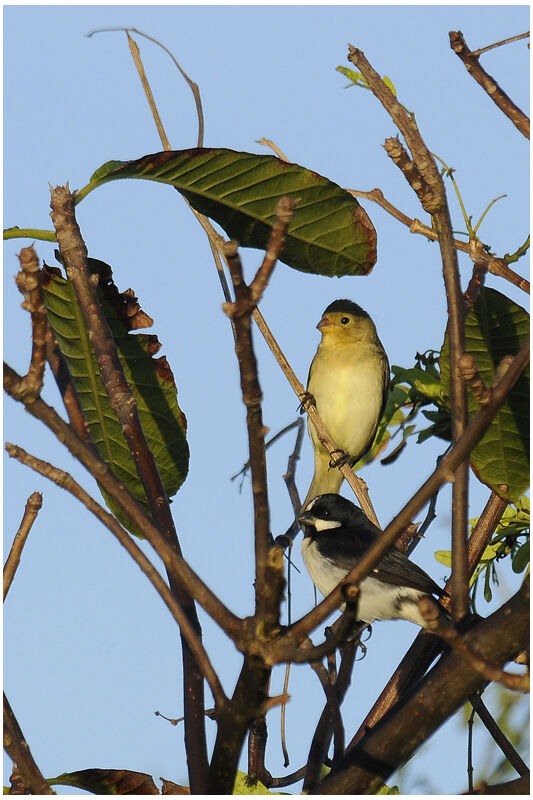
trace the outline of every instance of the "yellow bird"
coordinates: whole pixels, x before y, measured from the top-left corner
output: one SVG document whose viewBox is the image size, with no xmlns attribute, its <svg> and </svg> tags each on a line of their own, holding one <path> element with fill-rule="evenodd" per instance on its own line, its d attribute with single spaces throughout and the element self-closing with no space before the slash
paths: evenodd
<svg viewBox="0 0 533 800">
<path fill-rule="evenodd" d="M 314 399 L 318 411 L 336 445 L 342 453 L 336 463 L 345 458 L 352 467 L 370 448 L 387 401 L 389 386 L 389 365 L 386 353 L 379 339 L 372 319 L 362 308 L 350 300 L 335 300 L 325 310 L 317 327 L 322 337 L 309 371 L 307 391 Z M 316 496 L 327 493 L 338 493 L 344 478 L 340 469 L 331 466 L 332 458 L 320 442 L 311 420 L 307 425 L 314 449 L 314 475 L 303 508 Z"/>
</svg>

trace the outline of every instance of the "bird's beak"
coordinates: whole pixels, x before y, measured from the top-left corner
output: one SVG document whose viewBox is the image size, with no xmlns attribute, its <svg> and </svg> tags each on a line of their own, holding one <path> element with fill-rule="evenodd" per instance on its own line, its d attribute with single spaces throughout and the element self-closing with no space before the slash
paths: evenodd
<svg viewBox="0 0 533 800">
<path fill-rule="evenodd" d="M 318 330 L 321 330 L 328 327 L 332 325 L 332 323 L 328 316 L 323 316 L 317 326 L 316 326 Z"/>
<path fill-rule="evenodd" d="M 298 522 L 304 525 L 313 525 L 315 521 L 315 518 L 311 511 L 306 511 L 301 513 L 298 518 Z"/>
</svg>

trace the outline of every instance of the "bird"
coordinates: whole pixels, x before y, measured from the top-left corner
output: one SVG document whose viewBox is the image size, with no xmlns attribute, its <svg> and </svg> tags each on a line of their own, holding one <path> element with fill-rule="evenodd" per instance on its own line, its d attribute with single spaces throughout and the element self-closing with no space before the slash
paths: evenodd
<svg viewBox="0 0 533 800">
<path fill-rule="evenodd" d="M 390 374 L 388 359 L 370 315 L 350 299 L 334 300 L 325 310 L 317 326 L 321 334 L 321 340 L 310 366 L 304 407 L 306 400 L 313 402 L 329 433 L 339 450 L 340 458 L 332 460 L 330 454 L 321 443 L 312 422 L 308 420 L 308 429 L 314 452 L 314 475 L 302 508 L 314 497 L 326 493 L 338 493 L 344 477 L 340 469 L 332 468 L 348 462 L 352 467 L 371 447 L 388 398 Z"/>
<path fill-rule="evenodd" d="M 359 507 L 339 494 L 326 493 L 311 500 L 298 518 L 305 534 L 301 548 L 304 562 L 314 585 L 326 597 L 356 564 L 380 536 L 380 530 L 373 524 Z M 403 619 L 411 621 L 424 628 L 428 625 L 417 607 L 419 599 L 427 595 L 447 596 L 446 592 L 436 584 L 428 574 L 397 549 L 392 548 L 361 583 L 359 589 L 357 619 L 366 624 L 385 619 Z"/>
</svg>

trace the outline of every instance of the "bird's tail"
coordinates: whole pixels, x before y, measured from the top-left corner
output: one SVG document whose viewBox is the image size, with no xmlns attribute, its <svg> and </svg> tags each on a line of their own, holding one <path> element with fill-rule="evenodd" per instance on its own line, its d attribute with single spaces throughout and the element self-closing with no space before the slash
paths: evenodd
<svg viewBox="0 0 533 800">
<path fill-rule="evenodd" d="M 313 479 L 302 508 L 306 507 L 310 500 L 319 495 L 326 493 L 339 493 L 340 488 L 344 479 L 342 472 L 336 467 L 330 468 L 329 464 L 331 459 L 330 455 L 326 452 L 325 456 L 320 453 L 315 455 L 315 469 Z"/>
</svg>

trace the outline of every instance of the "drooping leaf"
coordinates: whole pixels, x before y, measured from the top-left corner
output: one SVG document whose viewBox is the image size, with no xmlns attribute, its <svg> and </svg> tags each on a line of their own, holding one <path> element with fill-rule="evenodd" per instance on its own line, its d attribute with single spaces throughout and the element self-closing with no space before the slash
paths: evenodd
<svg viewBox="0 0 533 800">
<path fill-rule="evenodd" d="M 511 501 L 517 499 L 529 487 L 529 369 L 521 375 L 484 436 L 471 453 L 471 466 L 480 480 L 505 499 Z M 480 373 L 487 387 L 493 382 L 499 364 L 505 356 L 516 354 L 529 334 L 529 316 L 524 309 L 496 290 L 483 287 L 476 301 L 467 314 L 465 324 L 465 351 L 475 358 Z M 446 332 L 440 361 L 444 402 L 449 406 L 450 373 L 449 368 L 449 336 Z M 469 387 L 468 394 L 469 414 L 473 415 L 478 409 L 478 404 Z M 502 483 L 509 487 L 509 492 L 503 492 L 498 488 Z"/>
<path fill-rule="evenodd" d="M 98 769 L 87 769 L 69 773 L 65 773 L 47 781 L 51 785 L 61 785 L 70 786 L 99 795 L 125 795 L 129 794 L 142 795 L 150 795 L 159 794 L 159 790 L 155 784 L 151 775 L 143 773 L 126 770 Z"/>
<path fill-rule="evenodd" d="M 88 192 L 106 182 L 119 179 L 145 179 L 170 184 L 180 191 L 197 211 L 213 219 L 243 247 L 265 248 L 275 219 L 275 209 L 278 201 L 284 194 L 297 201 L 296 212 L 289 229 L 281 256 L 282 261 L 299 271 L 330 276 L 368 274 L 376 262 L 376 233 L 368 216 L 353 196 L 334 183 L 312 171 L 269 155 L 259 155 L 219 148 L 197 148 L 188 150 L 160 152 L 134 161 L 106 163 L 94 173 L 89 184 L 77 193 L 76 202 L 80 201 Z"/>
<path fill-rule="evenodd" d="M 521 545 L 514 555 L 512 561 L 512 568 L 514 572 L 518 574 L 524 571 L 529 564 L 530 556 L 530 543 L 529 540 Z"/>
<path fill-rule="evenodd" d="M 103 262 L 89 258 L 89 268 L 99 275 L 99 295 L 103 310 L 117 347 L 126 377 L 136 399 L 141 424 L 155 460 L 168 496 L 175 495 L 187 475 L 189 452 L 185 434 L 186 420 L 178 405 L 174 378 L 166 357 L 155 357 L 161 346 L 155 335 L 133 334 L 132 330 L 152 326 L 152 320 L 140 308 L 131 289 L 121 295 L 112 280 L 111 268 Z M 58 269 L 45 267 L 43 274 L 44 292 L 48 318 L 75 385 L 91 435 L 101 455 L 111 466 L 118 477 L 148 511 L 147 499 L 120 425 L 101 382 L 98 364 L 71 283 L 62 277 Z M 139 535 L 112 499 L 103 492 L 107 505 L 128 529 Z"/>
</svg>

